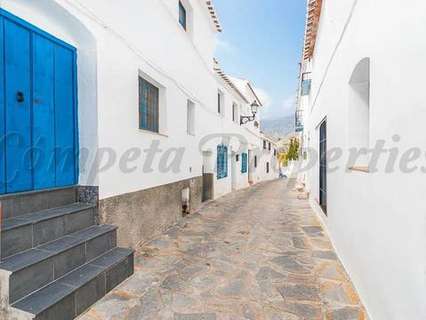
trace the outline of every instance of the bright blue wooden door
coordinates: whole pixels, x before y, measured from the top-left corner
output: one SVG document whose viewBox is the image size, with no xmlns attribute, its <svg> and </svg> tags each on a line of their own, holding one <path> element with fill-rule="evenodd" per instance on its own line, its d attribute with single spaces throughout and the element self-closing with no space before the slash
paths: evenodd
<svg viewBox="0 0 426 320">
<path fill-rule="evenodd" d="M 54 53 L 55 47 L 53 43 L 40 35 L 34 35 L 33 40 L 33 129 L 32 141 L 33 149 L 34 187 L 34 189 L 39 189 L 52 187 L 56 186 L 55 181 L 55 147 L 55 104 L 54 93 L 55 83 L 54 70 L 55 58 Z"/>
<path fill-rule="evenodd" d="M 77 155 L 76 66 L 76 52 L 74 48 L 10 14 L 0 9 L 0 136 L 0 193 L 7 193 L 67 186 L 75 184 L 78 176 L 76 159 Z"/>
<path fill-rule="evenodd" d="M 65 186 L 75 184 L 75 166 L 76 160 L 74 145 L 74 122 L 69 120 L 75 118 L 74 98 L 74 65 L 75 61 L 73 52 L 64 47 L 56 46 L 55 49 L 55 80 L 55 115 L 56 159 L 55 157 L 56 166 L 55 170 L 57 186 Z"/>
<path fill-rule="evenodd" d="M 31 156 L 31 76 L 31 33 L 24 28 L 7 19 L 4 19 L 4 44 L 5 66 L 5 104 L 6 148 L 6 188 L 7 192 L 16 192 L 32 189 Z"/>
<path fill-rule="evenodd" d="M 6 172 L 5 161 L 6 157 L 5 150 L 5 103 L 4 98 L 5 94 L 4 81 L 4 73 L 5 67 L 4 63 L 0 63 L 0 194 L 6 193 Z M 4 61 L 4 22 L 2 17 L 0 15 L 0 61 Z"/>
</svg>

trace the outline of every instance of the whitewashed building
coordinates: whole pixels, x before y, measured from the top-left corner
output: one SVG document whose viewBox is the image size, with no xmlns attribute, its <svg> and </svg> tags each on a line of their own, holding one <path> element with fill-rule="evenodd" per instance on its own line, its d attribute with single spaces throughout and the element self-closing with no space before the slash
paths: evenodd
<svg viewBox="0 0 426 320">
<path fill-rule="evenodd" d="M 250 82 L 230 77 L 222 71 L 214 57 L 217 33 L 222 31 L 212 1 L 196 0 L 130 0 L 126 1 L 78 0 L 0 0 L 0 132 L 5 138 L 0 141 L 0 202 L 4 219 L 0 263 L 0 318 L 16 316 L 20 319 L 45 318 L 61 309 L 67 319 L 76 315 L 105 293 L 105 288 L 82 302 L 75 293 L 81 286 L 69 292 L 58 283 L 60 261 L 68 261 L 64 272 L 80 272 L 81 263 L 86 268 L 89 258 L 100 256 L 103 269 L 101 275 L 118 281 L 107 284 L 107 291 L 133 272 L 133 250 L 116 248 L 117 244 L 131 248 L 148 241 L 174 224 L 186 214 L 194 212 L 202 203 L 258 182 L 279 177 L 272 169 L 276 157 L 271 147 L 265 152 L 263 135 L 259 130 L 259 109 L 263 106 Z M 52 303 L 33 309 L 40 294 L 47 297 L 57 294 L 59 289 L 66 291 L 63 300 L 45 298 Z M 37 246 L 50 241 L 59 241 L 54 252 L 42 257 Z M 70 250 L 84 243 L 84 255 L 75 265 Z M 52 275 L 52 266 L 36 270 L 41 261 L 55 264 L 56 272 Z M 22 269 L 27 273 L 18 278 L 13 275 Z M 68 298 L 76 304 L 76 309 L 65 303 Z M 116 277 L 109 277 L 108 272 L 116 272 Z M 63 243 L 74 240 L 72 247 Z M 68 258 L 56 261 L 56 256 Z M 25 258 L 15 262 L 22 254 Z"/>
<path fill-rule="evenodd" d="M 71 178 L 62 185 L 48 184 L 37 187 L 33 185 L 23 186 L 13 192 L 76 184 L 86 193 L 97 194 L 99 198 L 99 216 L 101 221 L 118 225 L 124 230 L 118 234 L 120 242 L 125 245 L 135 245 L 150 238 L 176 222 L 180 213 L 181 199 L 175 199 L 182 189 L 190 188 L 191 209 L 197 208 L 202 199 L 203 174 L 212 174 L 211 181 L 204 175 L 204 185 L 210 185 L 211 189 L 205 191 L 205 198 L 214 198 L 265 179 L 275 177 L 271 170 L 257 170 L 257 162 L 261 163 L 268 154 L 263 154 L 263 137 L 259 130 L 258 113 L 245 124 L 240 124 L 241 116 L 253 116 L 251 109 L 253 102 L 261 108 L 262 104 L 249 82 L 226 76 L 213 58 L 216 41 L 216 33 L 222 31 L 215 11 L 210 1 L 193 0 L 127 1 L 126 5 L 99 1 L 5 1 L 1 2 L 2 9 L 73 48 L 76 53 L 72 73 L 75 78 L 75 148 L 80 148 L 80 156 Z M 226 155 L 229 162 L 217 175 L 218 145 L 227 146 Z"/>
<path fill-rule="evenodd" d="M 301 178 L 305 183 L 313 207 L 321 218 L 345 267 L 354 283 L 372 320 L 425 319 L 425 218 L 426 206 L 422 201 L 426 187 L 425 170 L 425 155 L 426 137 L 421 132 L 426 115 L 425 94 L 422 77 L 425 69 L 426 44 L 421 40 L 426 33 L 426 2 L 418 0 L 409 3 L 393 0 L 354 0 L 332 1 L 309 0 L 304 52 L 302 61 L 301 84 L 298 111 L 300 118 L 299 127 L 307 155 Z"/>
</svg>

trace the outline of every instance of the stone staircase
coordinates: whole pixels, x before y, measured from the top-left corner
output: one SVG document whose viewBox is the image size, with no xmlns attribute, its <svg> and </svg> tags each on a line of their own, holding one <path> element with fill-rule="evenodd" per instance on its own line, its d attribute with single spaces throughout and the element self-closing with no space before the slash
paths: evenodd
<svg viewBox="0 0 426 320">
<path fill-rule="evenodd" d="M 117 248 L 117 228 L 110 225 L 97 225 L 95 221 L 96 205 L 79 203 L 76 187 L 44 191 L 0 196 L 2 209 L 0 275 L 0 319 L 12 319 L 63 320 L 74 319 L 121 282 L 133 274 L 133 251 L 129 249 Z"/>
</svg>

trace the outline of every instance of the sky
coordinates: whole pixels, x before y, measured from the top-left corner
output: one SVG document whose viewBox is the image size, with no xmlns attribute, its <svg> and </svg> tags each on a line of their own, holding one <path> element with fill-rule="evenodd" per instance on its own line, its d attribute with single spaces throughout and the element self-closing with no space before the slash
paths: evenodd
<svg viewBox="0 0 426 320">
<path fill-rule="evenodd" d="M 294 114 L 299 64 L 302 53 L 305 20 L 306 0 L 214 0 L 214 4 L 224 31 L 218 37 L 216 55 L 224 72 L 232 76 L 250 80 L 256 89 L 264 105 L 261 112 L 261 119 L 274 119 Z"/>
</svg>

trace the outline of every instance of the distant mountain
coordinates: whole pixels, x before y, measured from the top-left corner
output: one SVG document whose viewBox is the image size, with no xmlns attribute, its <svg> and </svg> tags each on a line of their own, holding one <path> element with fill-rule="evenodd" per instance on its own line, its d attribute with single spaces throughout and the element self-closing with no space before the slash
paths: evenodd
<svg viewBox="0 0 426 320">
<path fill-rule="evenodd" d="M 293 115 L 274 119 L 267 119 L 261 120 L 261 130 L 265 133 L 273 136 L 277 138 L 282 138 L 295 131 L 295 120 Z"/>
</svg>

